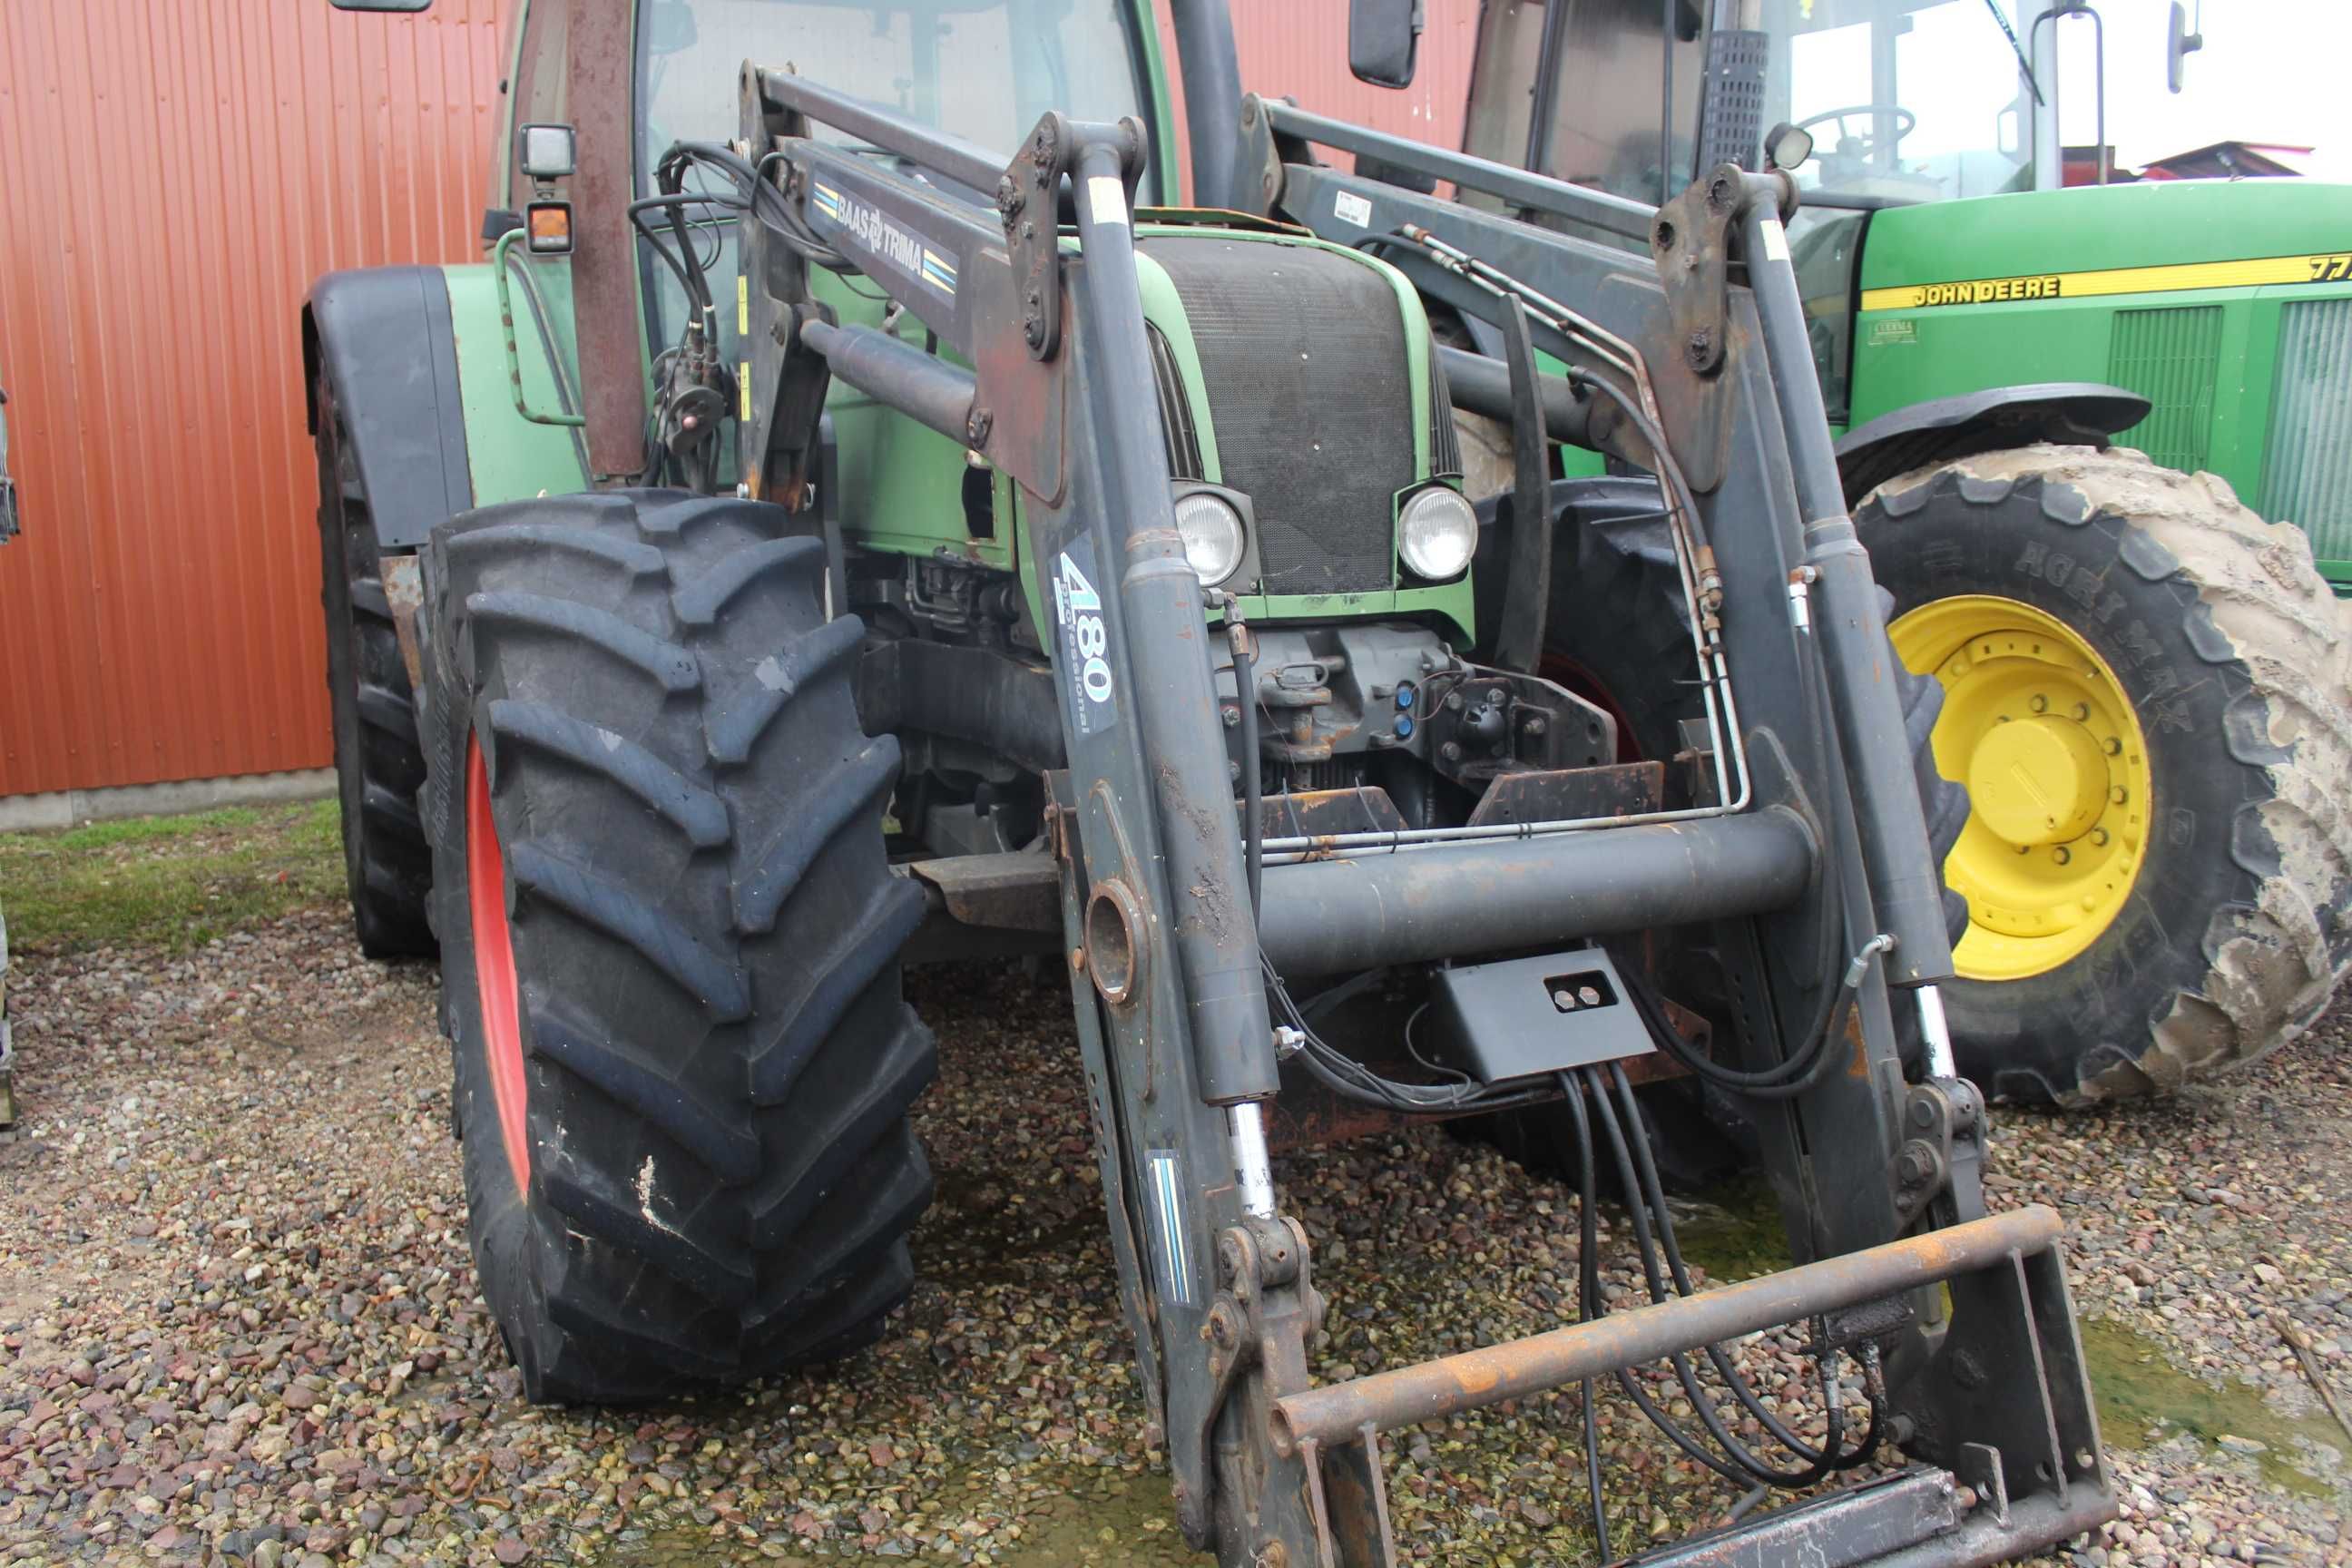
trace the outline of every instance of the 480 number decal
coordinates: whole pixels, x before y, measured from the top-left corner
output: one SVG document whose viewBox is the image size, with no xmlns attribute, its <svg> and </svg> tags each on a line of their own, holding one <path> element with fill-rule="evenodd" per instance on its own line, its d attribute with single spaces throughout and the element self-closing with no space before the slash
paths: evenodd
<svg viewBox="0 0 2352 1568">
<path fill-rule="evenodd" d="M 1108 634 L 1099 595 L 1074 554 L 1082 545 L 1058 554 L 1053 582 L 1056 620 L 1060 629 L 1066 674 L 1076 727 L 1081 734 L 1092 734 L 1113 721 L 1114 677 L 1107 656 Z"/>
</svg>

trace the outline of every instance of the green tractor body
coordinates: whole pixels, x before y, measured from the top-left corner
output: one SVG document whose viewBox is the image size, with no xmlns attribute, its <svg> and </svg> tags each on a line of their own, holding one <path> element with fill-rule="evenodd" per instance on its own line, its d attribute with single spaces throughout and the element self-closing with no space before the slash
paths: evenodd
<svg viewBox="0 0 2352 1568">
<path fill-rule="evenodd" d="M 2071 0 L 1719 0 L 1660 8 L 1633 0 L 1486 3 L 1470 90 L 1465 151 L 1652 204 L 1717 164 L 1782 163 L 1803 193 L 1787 232 L 1847 500 L 1895 606 L 1892 631 L 1906 665 L 1946 687 L 1935 756 L 1976 807 L 1945 868 L 1971 921 L 1957 947 L 1952 1019 L 1964 1068 L 1998 1096 L 2071 1104 L 2179 1086 L 2264 1055 L 2315 1020 L 2352 961 L 2352 879 L 2338 868 L 2347 826 L 2318 800 L 2352 754 L 2352 632 L 2326 593 L 2352 588 L 2352 187 L 2302 179 L 2121 182 L 2103 148 L 2072 185 L 2058 128 L 2061 50 L 2105 50 L 2094 13 Z M 2173 68 L 2200 46 L 2175 8 Z"/>
<path fill-rule="evenodd" d="M 2323 573 L 2342 590 L 2352 581 L 2352 186 L 2284 180 L 2142 182 L 1996 195 L 1849 214 L 1826 208 L 1791 241 L 1830 342 L 1851 332 L 1850 354 L 1828 353 L 1822 368 L 1829 406 L 1854 427 L 1919 405 L 2021 384 L 2095 381 L 2146 397 L 2147 416 L 2114 436 L 2168 468 L 2215 473 L 2263 518 L 2303 526 Z"/>
</svg>

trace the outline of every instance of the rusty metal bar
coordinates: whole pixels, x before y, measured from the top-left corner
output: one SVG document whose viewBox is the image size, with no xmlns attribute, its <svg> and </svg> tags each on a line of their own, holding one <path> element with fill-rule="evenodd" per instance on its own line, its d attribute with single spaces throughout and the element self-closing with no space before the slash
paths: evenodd
<svg viewBox="0 0 2352 1568">
<path fill-rule="evenodd" d="M 2033 1205 L 1726 1287 L 1501 1344 L 1282 1397 L 1273 1415 L 1276 1447 L 1286 1455 L 1302 1440 L 1350 1441 L 1368 1423 L 1379 1431 L 1451 1415 L 1966 1274 L 2018 1256 L 2047 1251 L 2063 1231 L 2061 1217 L 2049 1206 Z"/>
</svg>

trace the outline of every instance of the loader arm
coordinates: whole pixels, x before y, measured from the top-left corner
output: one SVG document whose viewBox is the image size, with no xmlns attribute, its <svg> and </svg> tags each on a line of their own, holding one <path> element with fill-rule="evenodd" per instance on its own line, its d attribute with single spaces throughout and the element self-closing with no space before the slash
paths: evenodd
<svg viewBox="0 0 2352 1568">
<path fill-rule="evenodd" d="M 1712 542 L 1704 602 L 1729 616 L 1716 664 L 1739 663 L 1750 695 L 1735 709 L 1724 677 L 1709 801 L 1616 827 L 1587 818 L 1265 839 L 1265 910 L 1382 902 L 1412 915 L 1377 934 L 1401 962 L 1466 958 L 1641 928 L 1660 911 L 1717 929 L 1742 997 L 1748 1065 L 1794 1061 L 1808 1014 L 1847 987 L 1852 1022 L 1767 1126 L 1767 1152 L 1804 1267 L 1765 1280 L 1329 1388 L 1311 1387 L 1306 1350 L 1322 1318 L 1306 1227 L 1278 1209 L 1262 1116 L 1280 1089 L 1270 983 L 1219 712 L 1210 604 L 1177 532 L 1132 237 L 1140 127 L 1045 118 L 1005 161 L 785 72 L 744 68 L 744 141 L 761 184 L 743 219 L 746 484 L 824 527 L 807 484 L 822 468 L 824 390 L 833 376 L 961 442 L 1019 484 L 1023 547 L 1050 592 L 1048 639 L 1066 767 L 1049 773 L 1046 827 L 1113 1243 L 1146 1399 L 1165 1430 L 1181 1528 L 1225 1564 L 1392 1564 L 1379 1432 L 1780 1321 L 1818 1320 L 1823 1343 L 1889 1348 L 1890 1417 L 1927 1463 L 1895 1480 L 1801 1507 L 1809 1536 L 1840 1544 L 1823 1561 L 1973 1563 L 2082 1530 L 2109 1507 L 2048 1211 L 1985 1218 L 1974 1179 L 1982 1108 L 1968 1087 L 1934 1073 L 1906 1084 L 1886 981 L 1927 998 L 1948 962 L 1917 893 L 1935 879 L 1908 776 L 1872 760 L 1874 747 L 1904 755 L 1871 581 L 1837 504 L 1834 467 L 1792 435 L 1776 310 L 1715 271 L 1714 293 L 1675 301 L 1616 252 L 1499 224 L 1473 239 L 1529 267 L 1562 257 L 1653 365 L 1683 364 L 1681 316 L 1711 310 L 1721 335 L 1655 386 L 1668 412 L 1639 414 L 1651 387 L 1613 386 L 1653 460 L 1690 480 Z M 882 328 L 838 325 L 809 292 L 807 268 L 858 272 L 937 336 L 937 353 Z M 1285 216 L 1308 220 L 1343 189 L 1325 170 L 1269 161 Z M 1610 876 L 1574 850 L 1609 832 L 1648 836 L 1641 868 Z M 1771 875 L 1718 886 L 1698 843 L 1769 861 Z M 1718 239 L 1759 227 L 1745 184 L 1714 216 Z M 1915 1143 L 1937 1179 L 1901 1184 L 1899 1154 Z M 813 123 L 850 132 L 874 153 L 813 139 Z M 1433 230 L 1459 211 L 1429 201 L 1410 215 Z M 1383 204 L 1395 193 L 1360 183 L 1346 194 Z M 1939 1286 L 1957 1305 L 1948 1326 L 1935 1323 Z"/>
</svg>

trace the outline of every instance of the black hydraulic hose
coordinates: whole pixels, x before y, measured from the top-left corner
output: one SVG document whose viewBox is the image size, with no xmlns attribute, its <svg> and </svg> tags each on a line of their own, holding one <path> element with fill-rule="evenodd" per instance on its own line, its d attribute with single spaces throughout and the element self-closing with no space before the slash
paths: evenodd
<svg viewBox="0 0 2352 1568">
<path fill-rule="evenodd" d="M 1802 1440 L 1762 1404 L 1719 1344 L 1709 1343 L 1702 1349 L 1742 1407 L 1780 1443 L 1810 1466 L 1821 1467 L 1822 1474 L 1850 1468 L 1864 1461 L 1876 1447 L 1877 1433 L 1875 1406 L 1871 1426 L 1861 1447 L 1851 1453 L 1840 1453 L 1834 1438 L 1837 1416 L 1832 1415 L 1832 1443 L 1818 1450 Z M 1633 1089 L 1620 1062 L 1607 1064 L 1611 1079 L 1626 1121 L 1633 1131 L 1633 1151 L 1644 1200 L 1656 1220 L 1658 1235 L 1671 1278 L 1678 1295 L 1689 1296 L 1694 1289 L 1674 1233 L 1672 1215 L 1646 1138 L 1640 1136 L 1642 1124 Z M 1821 1366 L 1825 1405 L 1836 1405 L 1826 1363 Z"/>
<path fill-rule="evenodd" d="M 1262 779 L 1257 716 L 1258 700 L 1247 629 L 1239 627 L 1232 639 L 1240 731 L 1242 779 L 1244 802 L 1244 826 L 1247 889 L 1254 920 L 1261 906 L 1264 832 L 1261 816 Z"/>
<path fill-rule="evenodd" d="M 1598 1314 L 1599 1291 L 1596 1164 L 1590 1121 L 1580 1087 L 1565 1070 L 1558 1078 L 1577 1131 L 1580 1187 L 1580 1246 L 1577 1305 L 1579 1321 L 1591 1321 Z M 1595 1379 L 1589 1375 L 1581 1380 L 1582 1434 L 1590 1498 L 1600 1561 L 1612 1560 L 1599 1453 Z"/>
<path fill-rule="evenodd" d="M 1752 1073 L 1725 1068 L 1678 1034 L 1637 983 L 1628 990 L 1657 1043 L 1679 1062 L 1718 1087 L 1749 1099 L 1769 1100 L 1798 1099 L 1825 1080 L 1845 1058 L 1833 1045 L 1843 1032 L 1847 1013 L 1857 988 L 1839 982 L 1824 996 L 1818 1028 L 1795 1055 L 1773 1068 Z"/>
<path fill-rule="evenodd" d="M 1461 1086 L 1412 1085 L 1386 1079 L 1323 1041 L 1310 1025 L 1271 962 L 1261 952 L 1262 971 L 1274 1005 L 1304 1038 L 1297 1058 L 1312 1076 L 1342 1097 L 1390 1110 L 1417 1114 L 1495 1111 L 1516 1109 L 1552 1100 L 1555 1091 L 1540 1080 L 1528 1088 L 1496 1089 L 1473 1083 Z"/>
<path fill-rule="evenodd" d="M 1595 1102 L 1593 1107 L 1617 1166 L 1652 1300 L 1664 1303 L 1672 1294 L 1662 1269 L 1651 1222 L 1651 1207 L 1631 1156 L 1627 1133 L 1609 1099 L 1598 1067 L 1584 1069 Z M 1685 1394 L 1707 1433 L 1737 1469 L 1727 1468 L 1708 1457 L 1710 1466 L 1741 1486 L 1759 1482 L 1781 1488 L 1798 1488 L 1816 1482 L 1831 1472 L 1827 1464 L 1817 1464 L 1806 1471 L 1784 1472 L 1754 1457 L 1724 1425 L 1712 1399 L 1699 1384 L 1686 1352 L 1677 1352 L 1667 1359 Z M 1696 1443 L 1659 1412 L 1651 1418 L 1689 1451 L 1696 1452 Z M 1832 1444 L 1836 1447 L 1836 1415 L 1832 1413 Z M 1638 1121 L 1632 1130 L 1634 1139 L 1642 1137 Z M 1621 1374 L 1630 1384 L 1630 1373 Z"/>
</svg>

